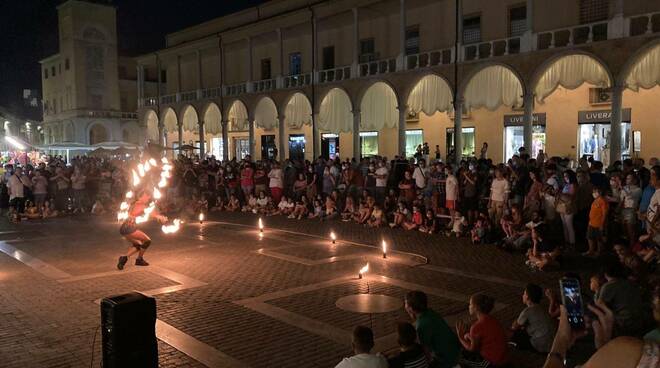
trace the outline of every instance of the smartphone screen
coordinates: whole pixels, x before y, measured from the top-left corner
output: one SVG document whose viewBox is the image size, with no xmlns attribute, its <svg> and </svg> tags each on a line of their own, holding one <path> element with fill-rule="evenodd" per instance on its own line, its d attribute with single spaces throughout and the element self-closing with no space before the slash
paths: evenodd
<svg viewBox="0 0 660 368">
<path fill-rule="evenodd" d="M 573 329 L 584 329 L 584 312 L 583 301 L 580 288 L 580 285 L 577 279 L 573 278 L 562 278 L 560 282 L 561 295 L 564 307 L 566 308 L 568 320 L 569 323 Z"/>
</svg>

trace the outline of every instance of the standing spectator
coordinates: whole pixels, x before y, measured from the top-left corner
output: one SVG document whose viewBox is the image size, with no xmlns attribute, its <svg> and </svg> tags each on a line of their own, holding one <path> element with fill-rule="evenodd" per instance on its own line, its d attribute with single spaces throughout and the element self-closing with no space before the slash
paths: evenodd
<svg viewBox="0 0 660 368">
<path fill-rule="evenodd" d="M 386 195 L 387 187 L 388 175 L 389 173 L 384 160 L 378 160 L 378 167 L 375 172 L 376 178 L 376 191 L 375 195 L 377 203 L 382 204 L 384 203 L 385 195 Z"/>
<path fill-rule="evenodd" d="M 588 173 L 584 171 L 579 171 L 577 175 L 577 190 L 575 198 L 576 202 L 576 208 L 577 212 L 574 216 L 574 220 L 576 235 L 576 239 L 585 239 L 588 225 L 588 220 L 590 208 L 593 199 L 592 195 L 593 191 L 593 187 L 591 184 Z"/>
<path fill-rule="evenodd" d="M 254 174 L 254 181 L 255 187 L 254 192 L 259 193 L 267 190 L 268 186 L 268 182 L 269 180 L 265 169 L 263 164 L 259 163 L 256 168 Z"/>
<path fill-rule="evenodd" d="M 60 167 L 55 168 L 55 175 L 49 179 L 56 184 L 56 189 L 54 197 L 55 201 L 55 209 L 60 213 L 66 210 L 66 207 L 69 195 L 69 187 L 70 179 L 66 176 L 64 170 Z"/>
<path fill-rule="evenodd" d="M 430 148 L 427 141 L 423 143 L 422 151 L 425 162 L 429 162 L 430 152 Z"/>
<path fill-rule="evenodd" d="M 41 212 L 48 193 L 48 181 L 41 170 L 36 170 L 32 182 L 33 193 L 37 209 Z"/>
<path fill-rule="evenodd" d="M 283 193 L 283 174 L 282 170 L 277 162 L 274 162 L 271 169 L 268 174 L 269 182 L 269 186 L 274 205 L 278 205 Z"/>
<path fill-rule="evenodd" d="M 335 368 L 387 368 L 388 366 L 387 360 L 381 354 L 372 354 L 371 351 L 374 345 L 374 338 L 372 330 L 370 328 L 362 326 L 356 326 L 353 331 L 352 338 L 352 348 L 355 355 L 343 359 Z"/>
<path fill-rule="evenodd" d="M 529 175 L 531 183 L 528 190 L 524 200 L 524 205 L 523 210 L 524 216 L 528 218 L 533 213 L 540 210 L 541 206 L 543 183 L 540 176 L 538 171 L 535 169 L 529 171 Z"/>
<path fill-rule="evenodd" d="M 488 144 L 487 142 L 483 142 L 482 149 L 481 147 L 480 153 L 480 157 L 478 157 L 482 160 L 485 160 L 487 157 Z"/>
<path fill-rule="evenodd" d="M 454 214 L 458 208 L 457 204 L 459 195 L 459 185 L 458 180 L 454 174 L 450 165 L 447 165 L 444 170 L 446 177 L 445 187 L 446 191 L 445 192 L 445 206 L 449 209 L 450 215 L 453 220 Z"/>
<path fill-rule="evenodd" d="M 441 154 L 440 150 L 439 145 L 436 145 L 435 150 L 435 159 L 436 161 L 440 161 L 441 159 Z"/>
<path fill-rule="evenodd" d="M 510 189 L 509 183 L 503 174 L 502 169 L 498 168 L 495 171 L 495 177 L 491 184 L 491 190 L 489 203 L 488 205 L 491 222 L 495 224 L 499 224 L 504 212 L 504 210 L 508 197 Z"/>
<path fill-rule="evenodd" d="M 246 161 L 243 166 L 240 172 L 240 181 L 241 189 L 245 198 L 247 198 L 249 194 L 252 194 L 254 189 L 254 171 L 252 168 L 251 163 Z"/>
<path fill-rule="evenodd" d="M 543 295 L 543 289 L 539 286 L 535 284 L 528 284 L 525 288 L 522 296 L 522 300 L 526 307 L 519 315 L 512 325 L 513 335 L 512 340 L 518 349 L 527 350 L 532 349 L 538 352 L 545 353 L 549 352 L 552 344 L 555 331 L 555 326 L 546 308 L 540 305 Z"/>
<path fill-rule="evenodd" d="M 423 190 L 426 186 L 426 177 L 427 175 L 425 161 L 422 159 L 420 159 L 415 167 L 412 175 L 412 179 L 414 179 L 416 188 L 418 190 Z"/>
<path fill-rule="evenodd" d="M 389 368 L 428 368 L 429 366 L 426 356 L 422 347 L 417 341 L 417 334 L 414 326 L 407 322 L 399 322 L 397 326 L 398 342 L 400 350 L 396 355 L 388 359 Z"/>
<path fill-rule="evenodd" d="M 13 172 L 13 173 L 7 180 L 7 185 L 9 192 L 9 196 L 10 208 L 13 208 L 15 212 L 15 220 L 20 220 L 20 214 L 24 213 L 25 201 L 25 196 L 26 188 L 31 188 L 31 183 L 27 176 L 23 174 L 23 171 L 21 167 L 16 167 Z"/>
<path fill-rule="evenodd" d="M 324 169 L 322 181 L 323 181 L 322 187 L 322 191 L 326 196 L 330 194 L 331 194 L 335 187 L 335 177 L 331 172 L 330 165 L 329 165 Z"/>
<path fill-rule="evenodd" d="M 628 237 L 630 247 L 634 246 L 637 240 L 637 223 L 638 225 L 637 213 L 642 194 L 642 190 L 639 186 L 639 182 L 637 176 L 633 173 L 629 173 L 626 177 L 626 184 L 620 191 L 623 224 Z"/>
<path fill-rule="evenodd" d="M 80 166 L 75 166 L 74 171 L 71 177 L 71 185 L 73 190 L 74 208 L 73 212 L 76 213 L 78 212 L 85 213 L 87 201 L 86 184 L 87 179 L 86 175 L 82 171 Z"/>
<path fill-rule="evenodd" d="M 594 199 L 591 205 L 591 209 L 590 209 L 587 235 L 589 248 L 587 252 L 582 255 L 593 257 L 597 255 L 603 251 L 603 246 L 602 242 L 603 233 L 606 222 L 608 207 L 607 201 L 603 197 L 603 188 L 595 187 L 592 194 Z"/>
<path fill-rule="evenodd" d="M 307 184 L 306 191 L 306 198 L 315 198 L 317 193 L 318 185 L 318 177 L 314 169 L 314 166 L 310 164 L 307 168 L 306 179 Z"/>
<path fill-rule="evenodd" d="M 576 211 L 575 199 L 575 195 L 577 191 L 577 177 L 574 171 L 570 170 L 566 170 L 564 173 L 564 185 L 560 193 L 557 197 L 557 203 L 556 208 L 561 217 L 565 244 L 571 249 L 573 249 L 575 244 L 574 215 Z"/>
<path fill-rule="evenodd" d="M 459 340 L 465 350 L 461 358 L 460 363 L 462 367 L 480 367 L 502 366 L 508 362 L 507 342 L 505 336 L 505 332 L 499 321 L 490 315 L 494 305 L 494 299 L 483 294 L 475 294 L 470 298 L 469 309 L 469 314 L 477 319 L 472 325 L 468 331 L 462 322 L 457 323 L 456 330 Z"/>
<path fill-rule="evenodd" d="M 434 311 L 428 307 L 426 293 L 419 291 L 411 291 L 406 294 L 404 305 L 406 311 L 414 322 L 420 342 L 429 358 L 432 367 L 445 368 L 456 367 L 460 353 L 460 346 L 457 338 L 443 318 Z"/>
</svg>

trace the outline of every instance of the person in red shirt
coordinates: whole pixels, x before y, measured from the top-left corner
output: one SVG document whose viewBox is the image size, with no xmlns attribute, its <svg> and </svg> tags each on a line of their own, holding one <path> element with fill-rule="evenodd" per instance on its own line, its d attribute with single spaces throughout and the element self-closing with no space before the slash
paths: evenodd
<svg viewBox="0 0 660 368">
<path fill-rule="evenodd" d="M 490 313 L 494 306 L 494 299 L 484 294 L 475 294 L 470 298 L 469 309 L 470 316 L 477 317 L 467 333 L 465 325 L 459 321 L 456 325 L 456 331 L 460 342 L 465 350 L 459 362 L 462 367 L 477 367 L 481 368 L 502 366 L 507 364 L 509 360 L 506 335 L 505 330 L 497 319 L 491 316 Z"/>
</svg>

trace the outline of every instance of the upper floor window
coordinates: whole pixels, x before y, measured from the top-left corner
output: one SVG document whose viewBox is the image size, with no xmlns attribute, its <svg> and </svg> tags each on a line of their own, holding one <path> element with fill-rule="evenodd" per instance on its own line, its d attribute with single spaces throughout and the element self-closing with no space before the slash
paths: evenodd
<svg viewBox="0 0 660 368">
<path fill-rule="evenodd" d="M 165 70 L 161 70 L 160 73 L 160 82 L 162 83 L 166 83 L 167 81 L 167 71 Z"/>
<path fill-rule="evenodd" d="M 66 58 L 65 61 L 65 70 L 69 70 L 70 68 L 70 62 L 68 58 Z"/>
<path fill-rule="evenodd" d="M 375 51 L 375 42 L 374 38 L 364 39 L 360 40 L 360 51 L 359 62 L 367 62 L 372 61 L 377 59 Z"/>
<path fill-rule="evenodd" d="M 463 44 L 469 44 L 474 43 L 481 42 L 481 27 L 480 16 L 473 16 L 464 18 L 463 23 Z"/>
<path fill-rule="evenodd" d="M 407 27 L 405 35 L 405 55 L 418 54 L 420 51 L 420 40 L 419 25 L 416 25 Z"/>
<path fill-rule="evenodd" d="M 61 74 L 62 72 L 62 66 L 61 62 L 58 66 L 58 73 Z"/>
<path fill-rule="evenodd" d="M 127 71 L 125 66 L 119 66 L 118 69 L 119 79 L 126 79 L 127 75 Z"/>
<path fill-rule="evenodd" d="M 55 68 L 55 66 L 52 66 L 51 69 L 51 75 L 54 76 L 56 75 Z"/>
<path fill-rule="evenodd" d="M 302 73 L 301 57 L 301 53 L 299 52 L 294 52 L 296 53 L 291 53 L 289 56 L 289 74 L 292 75 L 298 75 Z"/>
<path fill-rule="evenodd" d="M 48 72 L 48 68 L 45 68 L 44 71 L 44 79 L 48 79 L 49 74 Z"/>
<path fill-rule="evenodd" d="M 591 23 L 606 20 L 608 19 L 609 5 L 609 0 L 580 0 L 580 6 L 579 10 L 580 12 L 579 16 L 581 24 Z"/>
<path fill-rule="evenodd" d="M 525 5 L 513 7 L 509 9 L 509 37 L 518 37 L 523 35 L 527 30 L 527 10 Z"/>
<path fill-rule="evenodd" d="M 334 46 L 328 46 L 323 48 L 322 53 L 322 70 L 334 69 L 335 65 L 335 51 Z"/>
<path fill-rule="evenodd" d="M 272 78 L 271 73 L 271 60 L 270 58 L 266 58 L 261 60 L 261 79 L 263 80 L 270 79 Z"/>
</svg>

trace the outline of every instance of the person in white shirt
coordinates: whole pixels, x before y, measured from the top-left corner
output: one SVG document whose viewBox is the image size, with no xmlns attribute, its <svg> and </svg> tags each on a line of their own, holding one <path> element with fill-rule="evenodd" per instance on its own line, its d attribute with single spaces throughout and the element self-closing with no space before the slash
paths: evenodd
<svg viewBox="0 0 660 368">
<path fill-rule="evenodd" d="M 388 368 L 388 363 L 385 357 L 379 354 L 373 354 L 370 352 L 374 345 L 374 339 L 372 330 L 370 328 L 362 326 L 356 326 L 354 330 L 353 330 L 352 343 L 353 350 L 355 355 L 345 358 L 337 364 L 335 368 Z"/>
<path fill-rule="evenodd" d="M 499 224 L 503 214 L 505 206 L 510 190 L 510 186 L 508 180 L 504 176 L 501 169 L 495 169 L 495 177 L 492 182 L 491 186 L 491 190 L 488 208 L 489 208 L 489 215 L 493 224 Z"/>
<path fill-rule="evenodd" d="M 418 190 L 424 189 L 426 186 L 426 181 L 425 162 L 422 158 L 418 162 L 418 164 L 415 168 L 412 176 L 415 182 L 416 186 Z"/>
<path fill-rule="evenodd" d="M 278 163 L 274 163 L 268 175 L 269 181 L 269 186 L 271 194 L 273 201 L 273 203 L 278 204 L 282 196 L 283 190 L 283 172 Z"/>
<path fill-rule="evenodd" d="M 457 207 L 457 203 L 459 195 L 459 185 L 458 181 L 456 177 L 453 173 L 451 165 L 447 165 L 444 170 L 446 176 L 445 187 L 445 206 L 449 209 L 451 218 L 454 218 L 454 213 Z"/>
<path fill-rule="evenodd" d="M 24 209 L 25 202 L 25 187 L 31 188 L 31 183 L 29 179 L 24 175 L 21 167 L 16 167 L 14 172 L 7 180 L 7 185 L 9 192 L 10 207 L 12 207 L 17 214 L 23 213 Z"/>
<path fill-rule="evenodd" d="M 386 166 L 384 161 L 379 161 L 378 166 L 375 172 L 376 180 L 376 190 L 375 194 L 377 203 L 382 204 L 384 200 L 386 194 L 387 188 L 387 183 L 389 172 Z"/>
</svg>

